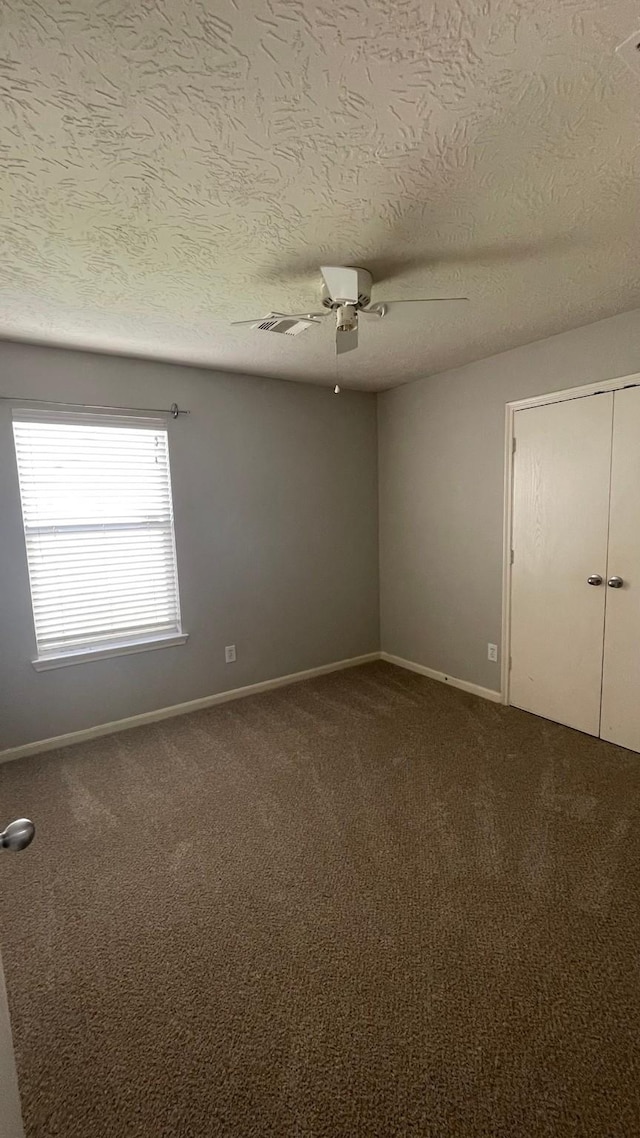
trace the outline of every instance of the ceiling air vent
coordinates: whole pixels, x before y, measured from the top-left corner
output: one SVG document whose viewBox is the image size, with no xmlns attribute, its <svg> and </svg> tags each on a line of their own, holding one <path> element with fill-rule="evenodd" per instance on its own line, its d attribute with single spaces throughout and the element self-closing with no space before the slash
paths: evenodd
<svg viewBox="0 0 640 1138">
<path fill-rule="evenodd" d="M 296 335 L 308 328 L 312 326 L 315 321 L 286 317 L 281 317 L 274 313 L 270 313 L 260 322 L 253 325 L 254 329 L 269 332 L 274 332 L 292 336 Z"/>
</svg>

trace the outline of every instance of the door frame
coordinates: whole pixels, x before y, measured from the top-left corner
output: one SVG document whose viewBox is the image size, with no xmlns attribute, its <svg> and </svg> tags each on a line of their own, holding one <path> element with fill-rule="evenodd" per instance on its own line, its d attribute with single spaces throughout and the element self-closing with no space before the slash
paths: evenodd
<svg viewBox="0 0 640 1138">
<path fill-rule="evenodd" d="M 21 1110 L 21 1106 L 12 1037 L 11 1024 L 8 1007 L 5 981 L 1 957 L 0 960 L 0 1100 L 4 1112 L 0 1116 L 0 1138 L 25 1138 Z"/>
<path fill-rule="evenodd" d="M 513 521 L 513 481 L 515 426 L 515 413 L 521 410 L 593 396 L 626 388 L 640 386 L 640 372 L 624 376 L 505 403 L 505 446 L 504 479 L 502 622 L 501 647 L 501 702 L 508 705 L 510 701 L 511 594 L 512 578 L 512 564 L 511 560 Z"/>
</svg>

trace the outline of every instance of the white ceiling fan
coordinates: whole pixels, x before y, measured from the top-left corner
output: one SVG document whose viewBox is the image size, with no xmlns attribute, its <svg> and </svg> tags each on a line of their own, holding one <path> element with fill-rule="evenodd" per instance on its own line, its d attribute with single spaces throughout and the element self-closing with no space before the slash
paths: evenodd
<svg viewBox="0 0 640 1138">
<path fill-rule="evenodd" d="M 234 321 L 233 325 L 250 325 L 259 330 L 295 335 L 316 324 L 331 313 L 336 313 L 336 352 L 340 354 L 355 349 L 358 345 L 358 315 L 384 317 L 391 308 L 401 304 L 428 303 L 443 301 L 465 301 L 467 297 L 427 298 L 393 301 L 381 301 L 371 304 L 372 275 L 364 268 L 338 266 L 322 266 L 320 270 L 322 277 L 321 301 L 325 311 L 290 314 L 271 312 L 264 317 L 252 320 Z"/>
</svg>

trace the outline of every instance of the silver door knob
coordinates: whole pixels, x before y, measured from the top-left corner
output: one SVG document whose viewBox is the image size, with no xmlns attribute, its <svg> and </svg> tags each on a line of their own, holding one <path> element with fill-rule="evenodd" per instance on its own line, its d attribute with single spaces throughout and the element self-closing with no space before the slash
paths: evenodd
<svg viewBox="0 0 640 1138">
<path fill-rule="evenodd" d="M 20 818 L 9 824 L 4 831 L 0 832 L 0 849 L 5 849 L 13 852 L 17 852 L 26 848 L 32 841 L 35 835 L 35 826 L 33 822 L 28 819 Z"/>
<path fill-rule="evenodd" d="M 609 587 L 617 589 L 622 588 L 624 583 L 622 578 L 618 576 L 612 576 L 607 583 Z"/>
<path fill-rule="evenodd" d="M 602 576 L 598 574 L 594 574 L 587 578 L 588 584 L 594 586 L 599 586 L 602 584 L 603 580 Z"/>
</svg>

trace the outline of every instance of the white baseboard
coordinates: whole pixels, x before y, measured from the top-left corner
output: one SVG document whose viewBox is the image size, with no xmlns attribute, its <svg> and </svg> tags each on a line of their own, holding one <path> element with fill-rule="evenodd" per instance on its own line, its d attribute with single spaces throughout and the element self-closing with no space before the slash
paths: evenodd
<svg viewBox="0 0 640 1138">
<path fill-rule="evenodd" d="M 381 659 L 387 662 L 435 680 L 446 683 L 454 687 L 476 695 L 494 702 L 502 702 L 502 696 L 500 692 L 477 685 L 468 681 L 462 680 L 419 664 L 401 658 L 383 651 L 379 654 Z"/>
<path fill-rule="evenodd" d="M 107 723 L 0 751 L 0 763 L 90 740 L 95 738 L 192 712 L 306 680 L 325 674 L 358 666 L 381 658 L 379 651 L 339 661 L 234 689 Z"/>
</svg>

